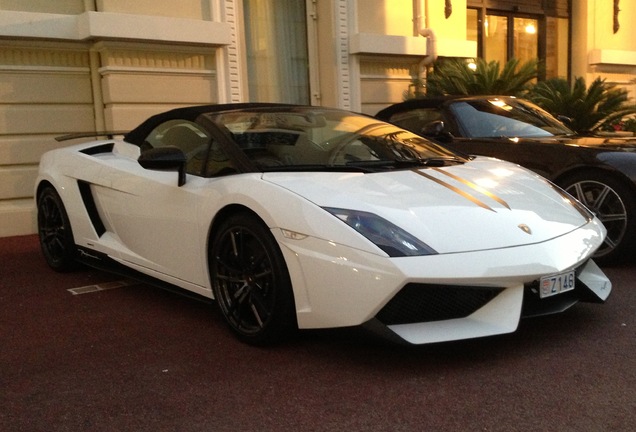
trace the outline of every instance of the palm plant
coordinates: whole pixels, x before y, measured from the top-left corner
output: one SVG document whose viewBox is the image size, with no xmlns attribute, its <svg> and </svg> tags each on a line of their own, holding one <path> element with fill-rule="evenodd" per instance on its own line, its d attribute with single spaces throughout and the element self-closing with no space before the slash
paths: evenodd
<svg viewBox="0 0 636 432">
<path fill-rule="evenodd" d="M 526 96 L 526 97 L 552 114 L 568 118 L 569 127 L 578 132 L 583 133 L 598 129 L 603 130 L 612 130 L 611 126 L 624 117 L 636 113 L 636 105 L 630 105 L 627 91 L 612 84 L 606 83 L 604 79 L 596 78 L 588 88 L 583 77 L 577 77 L 571 86 L 564 78 L 555 78 L 537 83 Z"/>
<path fill-rule="evenodd" d="M 446 59 L 435 66 L 433 72 L 428 75 L 426 81 L 426 95 L 521 95 L 528 90 L 528 85 L 538 76 L 538 60 L 531 60 L 522 64 L 518 59 L 512 59 L 505 63 L 502 70 L 498 61 L 487 62 L 483 59 L 478 59 L 470 66 L 465 60 L 457 59 Z"/>
</svg>

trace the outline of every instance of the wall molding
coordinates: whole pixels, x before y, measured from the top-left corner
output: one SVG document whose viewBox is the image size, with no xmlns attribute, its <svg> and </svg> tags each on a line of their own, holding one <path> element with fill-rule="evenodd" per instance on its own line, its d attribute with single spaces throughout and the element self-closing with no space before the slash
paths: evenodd
<svg viewBox="0 0 636 432">
<path fill-rule="evenodd" d="M 392 35 L 388 35 L 364 33 L 358 33 L 351 35 L 349 41 L 349 52 L 352 54 L 378 54 L 401 55 L 423 56 L 427 55 L 426 39 L 422 37 L 411 37 Z"/>
<path fill-rule="evenodd" d="M 80 69 L 88 69 L 90 66 L 88 51 L 79 49 L 75 50 L 48 48 L 40 48 L 24 46 L 11 46 L 13 47 L 0 46 L 0 65 L 5 69 L 14 67 L 23 69 L 34 68 L 69 69 L 67 68 Z"/>
<path fill-rule="evenodd" d="M 222 22 L 158 16 L 138 15 L 118 13 L 88 11 L 77 15 L 69 15 L 0 10 L 0 36 L 12 38 L 42 38 L 46 39 L 86 41 L 98 39 L 151 41 L 158 42 L 172 42 L 213 46 L 225 46 L 231 43 L 231 28 L 229 24 Z"/>
<path fill-rule="evenodd" d="M 104 49 L 99 51 L 101 55 L 102 65 L 102 69 L 108 69 L 113 70 L 122 69 L 141 68 L 149 70 L 175 70 L 210 71 L 214 69 L 214 54 L 178 52 L 170 51 L 145 51 L 133 49 L 119 50 Z"/>
<path fill-rule="evenodd" d="M 369 56 L 365 56 L 360 59 L 360 76 L 364 79 L 394 79 L 411 78 L 417 75 L 418 62 L 412 58 L 405 59 L 396 57 L 392 58 L 376 58 Z"/>
<path fill-rule="evenodd" d="M 603 49 L 594 49 L 589 52 L 588 59 L 590 65 L 605 65 L 628 66 L 636 66 L 636 51 L 615 50 Z"/>
<path fill-rule="evenodd" d="M 349 5 L 347 0 L 337 0 L 335 5 L 336 37 L 335 45 L 336 53 L 336 64 L 339 88 L 338 95 L 339 102 L 338 107 L 344 109 L 352 109 L 352 94 L 351 69 L 349 51 Z"/>
<path fill-rule="evenodd" d="M 133 69 L 129 67 L 118 67 L 103 67 L 99 69 L 99 73 L 103 77 L 110 75 L 155 75 L 167 77 L 182 76 L 191 76 L 189 77 L 197 76 L 209 78 L 216 76 L 216 71 L 212 70 L 186 69 L 152 68 L 137 67 Z"/>
<path fill-rule="evenodd" d="M 242 62 L 242 47 L 239 30 L 241 10 L 239 6 L 235 0 L 224 0 L 221 13 L 223 21 L 228 25 L 230 29 L 228 35 L 231 40 L 229 44 L 222 49 L 217 50 L 218 70 L 220 74 L 218 84 L 219 102 L 229 102 L 234 103 L 244 101 L 244 92 L 243 88 L 245 79 L 243 75 Z"/>
<path fill-rule="evenodd" d="M 427 39 L 419 36 L 410 37 L 393 35 L 388 35 L 364 33 L 357 33 L 350 36 L 349 41 L 349 50 L 351 54 L 367 54 L 390 55 L 412 56 L 423 57 L 427 55 Z M 474 41 L 470 41 L 442 38 L 436 38 L 436 51 L 439 56 L 468 58 L 477 56 L 477 43 Z"/>
</svg>

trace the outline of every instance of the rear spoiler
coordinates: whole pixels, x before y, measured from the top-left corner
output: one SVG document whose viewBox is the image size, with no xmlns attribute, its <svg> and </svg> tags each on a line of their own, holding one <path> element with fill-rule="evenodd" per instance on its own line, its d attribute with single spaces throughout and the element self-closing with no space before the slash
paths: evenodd
<svg viewBox="0 0 636 432">
<path fill-rule="evenodd" d="M 87 132 L 73 133 L 55 137 L 55 140 L 59 142 L 75 139 L 93 137 L 95 138 L 100 137 L 106 137 L 109 139 L 113 139 L 114 136 L 119 135 L 126 135 L 129 131 L 98 131 L 96 132 Z"/>
</svg>

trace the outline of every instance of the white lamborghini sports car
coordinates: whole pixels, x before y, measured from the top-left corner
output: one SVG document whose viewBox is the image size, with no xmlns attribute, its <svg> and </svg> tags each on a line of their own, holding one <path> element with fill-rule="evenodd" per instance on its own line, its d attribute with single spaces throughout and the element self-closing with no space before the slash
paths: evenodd
<svg viewBox="0 0 636 432">
<path fill-rule="evenodd" d="M 36 187 L 39 235 L 44 256 L 53 270 L 64 271 L 81 262 L 215 300 L 232 331 L 243 341 L 254 344 L 274 343 L 301 329 L 366 325 L 407 343 L 418 344 L 488 336 L 516 331 L 520 317 L 560 312 L 580 301 L 605 302 L 612 284 L 590 258 L 605 238 L 605 228 L 591 212 L 556 186 L 524 168 L 495 159 L 458 154 L 403 129 L 360 114 L 328 108 L 275 104 L 235 104 L 180 108 L 151 117 L 129 133 L 51 151 L 42 156 Z"/>
</svg>

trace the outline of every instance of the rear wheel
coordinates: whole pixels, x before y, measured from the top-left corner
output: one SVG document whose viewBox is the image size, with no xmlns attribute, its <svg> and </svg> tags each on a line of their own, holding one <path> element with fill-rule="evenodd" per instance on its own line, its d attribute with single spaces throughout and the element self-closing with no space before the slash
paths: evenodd
<svg viewBox="0 0 636 432">
<path fill-rule="evenodd" d="M 222 223 L 214 236 L 209 256 L 210 271 L 215 298 L 226 321 L 232 330 L 242 341 L 257 345 L 267 345 L 281 341 L 289 337 L 297 327 L 293 294 L 290 279 L 282 254 L 276 241 L 270 231 L 259 219 L 248 213 L 240 213 L 230 217 Z"/>
<path fill-rule="evenodd" d="M 636 202 L 631 192 L 623 183 L 609 176 L 596 173 L 570 177 L 561 183 L 564 189 L 589 208 L 599 219 L 607 230 L 607 237 L 594 256 L 599 263 L 608 264 L 617 262 L 628 255 L 628 249 L 632 247 L 636 234 Z"/>
<path fill-rule="evenodd" d="M 41 249 L 47 263 L 52 269 L 62 272 L 74 269 L 77 265 L 75 260 L 77 251 L 73 236 L 69 219 L 61 198 L 55 190 L 49 186 L 42 190 L 38 196 L 37 205 L 37 215 L 38 231 Z"/>
</svg>

